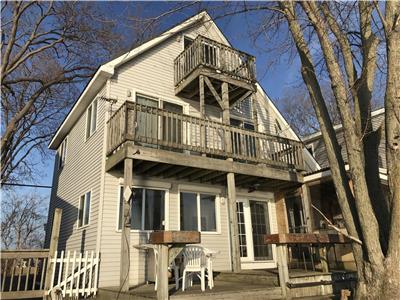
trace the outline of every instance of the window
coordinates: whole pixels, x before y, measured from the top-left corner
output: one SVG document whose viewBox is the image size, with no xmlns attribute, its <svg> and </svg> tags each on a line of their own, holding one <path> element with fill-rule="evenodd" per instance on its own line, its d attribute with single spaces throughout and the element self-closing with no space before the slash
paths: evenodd
<svg viewBox="0 0 400 300">
<path fill-rule="evenodd" d="M 186 36 L 184 36 L 184 49 L 188 48 L 193 42 L 193 39 L 190 38 Z"/>
<path fill-rule="evenodd" d="M 97 123 L 97 111 L 98 101 L 96 98 L 88 108 L 87 110 L 86 129 L 86 138 L 88 138 L 96 131 Z"/>
<path fill-rule="evenodd" d="M 212 232 L 217 232 L 216 211 L 216 195 L 185 192 L 180 192 L 180 229 L 183 230 L 193 231 Z"/>
<path fill-rule="evenodd" d="M 165 222 L 165 191 L 161 190 L 140 188 L 134 188 L 134 196 L 132 200 L 131 211 L 131 229 L 142 230 L 164 230 Z M 118 229 L 122 229 L 122 217 L 123 219 L 122 205 L 124 200 L 123 195 L 123 188 L 121 185 L 120 189 Z"/>
<path fill-rule="evenodd" d="M 67 136 L 61 144 L 59 148 L 59 153 L 58 168 L 62 168 L 64 166 L 66 158 L 67 150 Z"/>
<path fill-rule="evenodd" d="M 282 128 L 278 120 L 276 119 L 275 118 L 275 123 L 274 125 L 275 129 L 275 133 L 278 134 L 282 131 Z"/>
<path fill-rule="evenodd" d="M 313 157 L 314 155 L 314 149 L 313 144 L 306 146 L 306 148 L 310 153 Z"/>
<path fill-rule="evenodd" d="M 90 211 L 90 206 L 91 196 L 91 192 L 87 192 L 87 193 L 81 196 L 80 199 L 79 203 L 78 220 L 78 228 L 89 224 L 90 217 L 89 219 Z"/>
</svg>

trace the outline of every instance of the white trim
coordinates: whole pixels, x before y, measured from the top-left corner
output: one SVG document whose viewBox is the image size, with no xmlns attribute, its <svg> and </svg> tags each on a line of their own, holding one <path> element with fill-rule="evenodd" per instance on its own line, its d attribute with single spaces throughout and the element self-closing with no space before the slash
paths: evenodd
<svg viewBox="0 0 400 300">
<path fill-rule="evenodd" d="M 158 187 L 138 185 L 132 184 L 132 188 L 147 190 L 145 189 L 152 190 L 160 190 L 165 192 L 164 195 L 164 230 L 169 230 L 169 206 L 170 200 L 169 202 L 170 193 L 169 189 L 162 187 Z M 139 233 L 145 232 L 146 233 L 152 232 L 155 230 L 149 230 L 143 229 L 145 226 L 145 191 L 142 194 L 142 210 L 141 229 L 131 229 L 130 232 Z M 123 186 L 122 184 L 118 184 L 118 192 L 117 207 L 116 214 L 117 212 L 116 221 L 116 227 L 115 231 L 120 233 L 122 231 L 119 227 L 120 214 L 119 213 L 120 209 L 121 189 Z"/>
<path fill-rule="evenodd" d="M 230 45 L 218 27 L 206 11 L 200 13 L 183 22 L 157 37 L 152 39 L 136 48 L 101 66 L 89 82 L 69 113 L 57 130 L 47 148 L 56 150 L 61 140 L 65 134 L 67 134 L 84 111 L 87 105 L 87 102 L 94 98 L 97 93 L 103 86 L 106 81 L 114 75 L 115 68 L 159 44 L 175 34 L 187 28 L 203 19 L 207 22 L 211 22 L 215 25 L 217 33 L 223 41 Z"/>
<path fill-rule="evenodd" d="M 86 110 L 86 114 L 85 131 L 85 142 L 87 141 L 97 132 L 98 128 L 98 120 L 99 102 L 97 97 L 92 100 L 92 101 L 88 106 Z M 92 132 L 92 120 L 94 117 L 94 115 L 96 119 L 95 122 L 95 128 Z M 89 115 L 88 112 L 90 108 L 92 108 L 90 118 L 90 120 L 87 119 L 89 119 Z M 93 106 L 96 101 L 96 110 L 94 113 Z M 89 128 L 89 136 L 88 133 L 88 121 L 90 125 Z M 95 116 L 94 114 L 95 112 Z"/>
<path fill-rule="evenodd" d="M 103 212 L 105 187 L 106 183 L 105 184 L 106 172 L 105 167 L 106 163 L 107 139 L 108 135 L 107 134 L 107 130 L 103 130 L 103 143 L 102 148 L 101 171 L 100 189 L 99 193 L 98 216 L 97 229 L 96 248 L 96 252 L 100 252 L 101 247 L 103 223 Z M 109 115 L 109 108 L 110 104 L 107 104 L 103 102 L 99 102 L 104 106 L 104 111 L 103 128 L 106 128 L 106 123 L 108 119 Z M 107 80 L 106 91 L 106 95 L 109 99 L 111 90 L 111 84 L 110 80 Z"/>
<path fill-rule="evenodd" d="M 180 100 L 169 98 L 166 97 L 154 92 L 149 92 L 134 88 L 132 89 L 133 99 L 135 103 L 138 95 L 140 96 L 147 97 L 154 100 L 158 102 L 158 108 L 161 108 L 161 102 L 163 101 L 182 106 L 183 110 L 183 114 L 189 115 L 190 111 L 190 104 L 186 102 Z"/>
<path fill-rule="evenodd" d="M 77 225 L 77 229 L 80 230 L 84 228 L 89 226 L 91 222 L 91 214 L 93 197 L 93 193 L 92 189 L 89 190 L 84 193 L 84 194 L 79 196 L 78 203 L 78 212 Z M 84 224 L 85 217 L 86 215 L 85 210 L 86 212 L 86 208 L 87 194 L 90 193 L 89 212 L 88 211 L 89 216 L 88 217 L 88 223 L 86 224 Z M 82 195 L 84 198 L 84 203 L 83 201 L 84 208 L 82 216 L 82 224 L 83 225 L 79 226 L 79 213 L 81 206 L 81 199 Z"/>
<path fill-rule="evenodd" d="M 308 175 L 303 177 L 304 183 L 305 184 L 309 184 L 315 181 L 332 176 L 330 168 L 321 172 L 316 172 L 318 173 Z M 387 180 L 387 170 L 383 168 L 379 168 L 379 175 L 380 179 Z M 345 170 L 348 171 L 350 169 L 348 164 L 345 165 Z"/>
<path fill-rule="evenodd" d="M 185 193 L 189 193 L 196 194 L 197 218 L 197 227 L 198 231 L 202 234 L 209 235 L 221 235 L 221 228 L 220 203 L 222 198 L 219 193 L 212 192 L 217 189 L 209 189 L 205 188 L 200 190 L 196 188 L 182 188 L 183 185 L 178 185 L 178 220 L 179 218 L 178 225 L 179 231 L 181 231 L 181 209 L 180 211 L 181 203 L 181 192 Z M 201 231 L 201 207 L 200 194 L 210 195 L 215 196 L 215 205 L 216 231 Z M 186 187 L 190 187 L 190 185 L 186 185 Z"/>
<path fill-rule="evenodd" d="M 49 144 L 48 148 L 53 150 L 57 148 L 63 137 L 68 134 L 70 130 L 75 123 L 84 112 L 87 106 L 89 101 L 93 99 L 103 86 L 104 83 L 114 74 L 114 70 L 106 67 L 102 65 L 97 71 L 88 84 L 60 126 Z"/>
<path fill-rule="evenodd" d="M 269 227 L 271 234 L 276 233 L 274 229 L 275 225 L 272 222 L 273 218 L 273 214 L 276 214 L 276 210 L 273 206 L 274 198 L 269 197 L 269 193 L 247 194 L 247 195 L 242 192 L 237 194 L 237 202 L 243 202 L 243 209 L 245 225 L 246 235 L 247 257 L 240 258 L 241 262 L 241 267 L 244 269 L 276 268 L 276 252 L 274 244 L 271 248 L 272 254 L 272 259 L 266 260 L 254 260 L 254 253 L 251 218 L 250 206 L 249 205 L 251 200 L 256 201 L 263 202 L 267 202 Z"/>
</svg>

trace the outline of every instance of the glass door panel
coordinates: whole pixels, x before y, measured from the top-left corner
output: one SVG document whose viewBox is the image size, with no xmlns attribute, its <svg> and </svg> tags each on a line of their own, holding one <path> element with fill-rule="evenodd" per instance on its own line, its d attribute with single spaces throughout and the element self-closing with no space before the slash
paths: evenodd
<svg viewBox="0 0 400 300">
<path fill-rule="evenodd" d="M 240 252 L 240 256 L 241 258 L 246 257 L 248 257 L 247 245 L 246 230 L 245 215 L 244 211 L 243 202 L 238 202 L 236 203 L 237 207 L 237 211 L 238 227 L 239 240 Z"/>
<path fill-rule="evenodd" d="M 268 211 L 268 203 L 266 202 L 256 201 L 250 200 L 250 209 L 252 229 L 253 248 L 254 256 L 254 260 L 272 260 L 272 249 L 271 245 L 264 244 L 264 235 L 270 233 Z"/>
<path fill-rule="evenodd" d="M 163 140 L 171 143 L 182 144 L 182 121 L 174 117 L 170 116 L 164 116 L 162 124 L 163 128 L 162 133 L 163 131 Z M 183 114 L 183 107 L 180 105 L 163 101 L 163 108 L 165 111 Z"/>
<path fill-rule="evenodd" d="M 147 112 L 137 112 L 137 123 L 136 136 L 143 138 L 150 139 L 149 142 L 155 143 L 158 139 L 158 118 L 156 113 L 151 114 L 151 109 Z M 137 103 L 143 105 L 150 107 L 158 108 L 158 101 L 153 99 L 138 95 L 136 99 Z"/>
</svg>

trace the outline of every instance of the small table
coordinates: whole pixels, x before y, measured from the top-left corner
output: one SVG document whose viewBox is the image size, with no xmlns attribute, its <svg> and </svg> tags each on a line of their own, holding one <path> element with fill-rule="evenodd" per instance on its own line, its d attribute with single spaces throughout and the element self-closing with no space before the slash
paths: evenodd
<svg viewBox="0 0 400 300">
<path fill-rule="evenodd" d="M 169 299 L 168 280 L 168 266 L 182 250 L 187 244 L 196 244 L 201 242 L 201 237 L 200 232 L 196 231 L 157 231 L 150 234 L 150 244 L 158 245 L 159 252 L 158 259 L 158 272 L 157 276 L 158 280 L 157 295 L 157 299 L 162 300 Z"/>
</svg>

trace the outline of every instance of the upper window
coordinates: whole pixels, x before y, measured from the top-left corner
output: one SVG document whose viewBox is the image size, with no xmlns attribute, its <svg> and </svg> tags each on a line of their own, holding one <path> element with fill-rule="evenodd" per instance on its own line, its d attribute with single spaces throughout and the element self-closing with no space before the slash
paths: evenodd
<svg viewBox="0 0 400 300">
<path fill-rule="evenodd" d="M 96 131 L 97 125 L 97 111 L 98 101 L 96 98 L 88 108 L 87 110 L 86 129 L 86 138 L 88 138 Z"/>
<path fill-rule="evenodd" d="M 216 195 L 185 192 L 180 192 L 180 229 L 183 230 L 209 232 L 217 232 L 216 211 Z"/>
<path fill-rule="evenodd" d="M 184 49 L 188 48 L 193 42 L 193 39 L 190 38 L 186 36 L 184 36 Z"/>
<path fill-rule="evenodd" d="M 131 206 L 131 229 L 142 230 L 164 230 L 165 224 L 165 191 L 161 190 L 142 188 L 135 188 Z M 122 216 L 123 218 L 122 206 L 124 199 L 123 192 L 123 188 L 121 185 L 120 190 L 118 229 L 122 229 Z"/>
<path fill-rule="evenodd" d="M 274 125 L 275 129 L 275 133 L 278 134 L 282 131 L 282 128 L 278 120 L 276 119 L 275 118 L 275 123 Z"/>
<path fill-rule="evenodd" d="M 59 153 L 58 168 L 59 168 L 63 167 L 65 163 L 67 152 L 67 136 L 61 144 L 59 148 Z"/>
<path fill-rule="evenodd" d="M 80 197 L 79 205 L 78 218 L 78 228 L 89 224 L 90 208 L 91 196 L 91 192 L 88 192 L 86 193 Z"/>
</svg>

